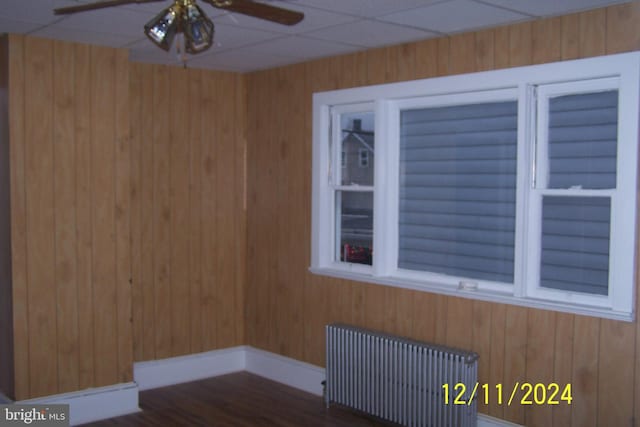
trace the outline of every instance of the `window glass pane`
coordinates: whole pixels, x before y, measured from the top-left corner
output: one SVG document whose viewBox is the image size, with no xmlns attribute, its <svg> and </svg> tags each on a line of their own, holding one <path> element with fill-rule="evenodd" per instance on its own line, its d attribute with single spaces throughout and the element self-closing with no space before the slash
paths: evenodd
<svg viewBox="0 0 640 427">
<path fill-rule="evenodd" d="M 616 162 L 618 114 L 618 90 L 611 91 L 563 96 L 552 98 L 549 102 L 549 140 L 548 144 L 549 166 L 549 188 L 577 188 L 600 189 L 616 187 Z"/>
<path fill-rule="evenodd" d="M 337 191 L 336 195 L 337 217 L 337 241 L 339 244 L 336 253 L 340 261 L 372 265 L 373 219 L 373 192 L 359 192 Z"/>
<path fill-rule="evenodd" d="M 545 288 L 579 292 L 600 295 L 608 295 L 609 249 L 611 210 L 610 198 L 601 197 L 569 197 L 545 196 L 543 200 L 541 271 L 540 285 Z"/>
<path fill-rule="evenodd" d="M 373 162 L 374 156 L 374 113 L 370 112 L 368 113 L 357 113 L 343 114 L 341 117 L 341 149 L 344 154 L 344 166 L 341 171 L 341 185 L 358 185 L 373 186 L 374 180 L 373 178 L 374 174 Z"/>
<path fill-rule="evenodd" d="M 399 238 L 398 267 L 406 269 L 426 271 L 476 279 L 513 283 L 514 271 L 517 130 L 517 101 L 502 102 L 401 111 Z"/>
</svg>

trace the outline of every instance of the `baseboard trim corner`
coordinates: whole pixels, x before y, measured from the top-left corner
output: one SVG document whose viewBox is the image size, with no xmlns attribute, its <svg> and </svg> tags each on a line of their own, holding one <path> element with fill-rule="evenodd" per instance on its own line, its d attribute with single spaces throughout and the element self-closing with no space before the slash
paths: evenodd
<svg viewBox="0 0 640 427">
<path fill-rule="evenodd" d="M 239 346 L 230 348 L 164 359 L 134 363 L 134 380 L 141 391 L 161 387 L 173 385 L 222 375 L 245 370 L 246 362 L 246 346 Z"/>
<path fill-rule="evenodd" d="M 323 396 L 323 388 L 322 383 L 325 378 L 325 372 L 324 368 L 284 356 L 251 347 L 247 347 L 246 364 L 245 370 L 251 373 L 319 396 Z"/>
</svg>

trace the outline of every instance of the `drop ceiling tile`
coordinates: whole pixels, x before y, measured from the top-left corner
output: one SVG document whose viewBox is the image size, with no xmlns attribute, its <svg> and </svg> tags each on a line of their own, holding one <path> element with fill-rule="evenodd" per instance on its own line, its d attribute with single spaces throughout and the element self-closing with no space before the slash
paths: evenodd
<svg viewBox="0 0 640 427">
<path fill-rule="evenodd" d="M 304 19 L 299 23 L 293 26 L 288 26 L 275 23 L 241 14 L 224 12 L 226 13 L 217 19 L 217 22 L 235 25 L 239 27 L 248 28 L 285 34 L 299 34 L 331 26 L 355 21 L 356 17 L 301 6 L 296 3 L 291 2 L 286 4 L 288 9 L 299 11 L 305 14 Z M 227 16 L 228 22 L 223 22 L 224 16 Z"/>
<path fill-rule="evenodd" d="M 332 27 L 308 33 L 306 34 L 310 37 L 352 45 L 364 47 L 373 47 L 396 44 L 429 38 L 437 35 L 434 33 L 414 28 L 405 27 L 389 23 L 370 20 L 361 20 L 356 22 Z"/>
<path fill-rule="evenodd" d="M 76 1 L 68 0 L 2 0 L 0 10 L 0 17 L 22 22 L 30 23 L 47 24 L 55 21 L 61 19 L 61 16 L 57 16 L 52 13 L 55 8 L 77 5 Z"/>
<path fill-rule="evenodd" d="M 286 56 L 280 56 L 257 52 L 249 48 L 242 48 L 210 55 L 194 56 L 188 63 L 189 66 L 193 66 L 199 68 L 209 68 L 240 72 L 277 67 L 278 66 L 299 62 L 299 59 Z"/>
<path fill-rule="evenodd" d="M 63 29 L 78 30 L 125 35 L 139 36 L 143 34 L 143 27 L 150 18 L 144 14 L 130 11 L 126 11 L 120 8 L 108 8 L 103 9 L 73 14 L 58 22 L 56 26 Z"/>
<path fill-rule="evenodd" d="M 302 59 L 318 58 L 327 56 L 343 54 L 361 49 L 357 46 L 343 44 L 334 42 L 308 38 L 300 36 L 289 36 L 252 46 L 246 51 L 286 57 L 292 57 Z"/>
<path fill-rule="evenodd" d="M 297 0 L 295 4 L 341 13 L 362 17 L 375 17 L 384 15 L 403 10 L 410 9 L 438 2 L 443 0 L 403 0 L 401 1 L 379 0 Z M 286 7 L 286 4 L 278 6 Z"/>
<path fill-rule="evenodd" d="M 215 23 L 215 29 L 214 40 L 215 46 L 211 49 L 223 50 L 254 44 L 274 39 L 275 38 L 282 37 L 282 34 L 259 30 L 246 28 L 240 28 L 234 25 Z"/>
<path fill-rule="evenodd" d="M 447 34 L 474 29 L 499 25 L 509 22 L 514 22 L 531 18 L 526 15 L 468 0 L 453 0 L 424 7 L 387 15 L 378 19 L 389 22 Z"/>
<path fill-rule="evenodd" d="M 80 30 L 55 27 L 50 26 L 42 28 L 30 34 L 39 37 L 76 42 L 87 44 L 91 44 L 103 46 L 118 47 L 122 47 L 126 45 L 130 42 L 131 38 L 125 35 L 119 34 L 92 32 Z"/>
<path fill-rule="evenodd" d="M 164 9 L 165 9 L 172 5 L 175 2 L 172 0 L 166 0 L 162 1 L 158 1 L 149 3 L 137 4 L 130 4 L 117 7 L 126 10 L 136 11 L 135 12 L 148 14 L 150 19 Z"/>
<path fill-rule="evenodd" d="M 483 2 L 516 11 L 536 16 L 549 16 L 561 14 L 565 14 L 582 10 L 603 7 L 613 4 L 628 2 L 630 0 L 538 0 L 534 1 L 524 0 L 483 0 Z"/>
<path fill-rule="evenodd" d="M 0 34 L 5 33 L 10 33 L 23 34 L 32 32 L 38 28 L 42 27 L 42 24 L 34 23 L 30 23 L 13 20 L 2 17 L 0 17 Z"/>
</svg>

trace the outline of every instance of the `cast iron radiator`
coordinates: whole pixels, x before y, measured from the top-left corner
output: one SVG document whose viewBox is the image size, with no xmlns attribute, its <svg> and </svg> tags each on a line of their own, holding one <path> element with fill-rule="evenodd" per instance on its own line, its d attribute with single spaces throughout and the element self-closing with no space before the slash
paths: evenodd
<svg viewBox="0 0 640 427">
<path fill-rule="evenodd" d="M 379 418 L 407 426 L 444 427 L 458 427 L 477 426 L 477 398 L 470 399 L 477 382 L 478 355 L 472 352 L 424 343 L 342 324 L 331 324 L 326 326 L 326 379 L 325 398 L 327 406 L 334 403 L 361 411 Z M 444 395 L 448 388 L 448 396 Z"/>
</svg>

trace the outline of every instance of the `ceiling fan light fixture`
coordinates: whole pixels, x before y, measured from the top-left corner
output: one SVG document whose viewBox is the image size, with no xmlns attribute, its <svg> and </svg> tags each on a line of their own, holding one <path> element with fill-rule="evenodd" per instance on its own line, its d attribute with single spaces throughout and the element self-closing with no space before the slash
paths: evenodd
<svg viewBox="0 0 640 427">
<path fill-rule="evenodd" d="M 173 5 L 165 9 L 144 25 L 144 33 L 154 44 L 166 51 L 170 51 L 175 40 L 176 50 L 186 65 L 186 53 L 195 54 L 205 51 L 213 45 L 214 24 L 196 4 L 196 0 L 173 0 Z M 269 5 L 258 0 L 202 0 L 212 6 L 224 10 L 229 13 L 237 13 L 285 25 L 295 25 L 304 18 L 304 13 Z M 100 0 L 93 3 L 82 4 L 54 9 L 55 15 L 62 15 L 136 3 L 158 2 L 163 0 Z"/>
<path fill-rule="evenodd" d="M 187 52 L 193 54 L 205 51 L 213 45 L 214 27 L 213 23 L 195 3 L 190 2 L 186 4 L 183 17 L 184 21 L 183 31 L 185 36 L 185 48 Z"/>
<path fill-rule="evenodd" d="M 172 43 L 179 29 L 179 11 L 174 5 L 165 9 L 151 20 L 144 26 L 145 33 L 150 40 L 159 47 L 167 51 L 171 48 Z"/>
</svg>

